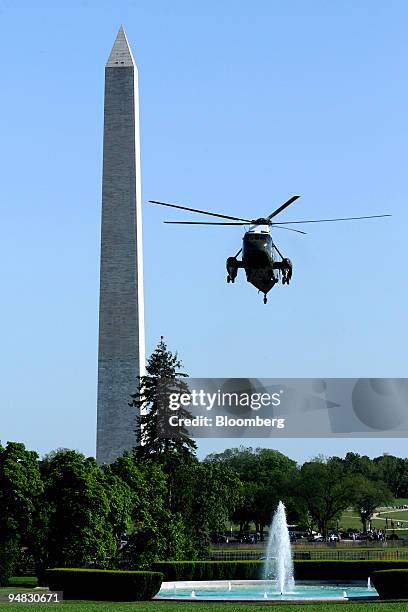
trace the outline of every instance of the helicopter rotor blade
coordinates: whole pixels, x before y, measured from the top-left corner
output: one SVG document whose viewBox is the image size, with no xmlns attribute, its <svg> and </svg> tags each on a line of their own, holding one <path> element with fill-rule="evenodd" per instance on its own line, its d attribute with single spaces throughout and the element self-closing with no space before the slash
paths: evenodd
<svg viewBox="0 0 408 612">
<path fill-rule="evenodd" d="M 306 235 L 307 233 L 303 231 L 294 229 L 295 228 L 286 227 L 272 223 L 274 224 L 270 224 L 275 227 L 275 225 L 277 229 L 284 229 L 294 231 L 298 233 Z"/>
<path fill-rule="evenodd" d="M 186 221 L 164 221 L 165 224 L 178 224 L 199 225 L 213 225 L 234 226 L 243 226 L 248 225 L 248 223 L 232 222 L 196 222 L 190 221 L 192 222 Z"/>
<path fill-rule="evenodd" d="M 243 226 L 248 225 L 247 223 L 229 222 L 200 222 L 178 221 L 164 221 L 165 224 L 171 224 L 194 225 L 207 225 L 230 226 Z M 278 224 L 277 229 L 282 229 L 292 231 L 297 233 L 306 235 L 307 233 L 303 231 L 288 227 L 284 227 Z M 270 225 L 277 225 L 274 223 Z"/>
<path fill-rule="evenodd" d="M 265 218 L 269 220 L 270 220 L 276 216 L 300 197 L 299 195 L 294 195 L 296 196 L 293 196 L 278 208 L 269 215 Z"/>
<path fill-rule="evenodd" d="M 212 212 L 192 208 L 168 203 L 159 201 L 149 201 L 149 203 L 152 203 L 189 211 L 216 217 L 228 219 L 238 221 L 243 221 L 247 223 L 251 223 L 251 220 L 234 217 Z"/>
<path fill-rule="evenodd" d="M 387 217 L 391 217 L 391 214 L 384 214 L 380 215 L 376 215 L 356 217 L 340 218 L 324 219 L 308 220 L 296 221 L 278 222 L 274 222 L 273 225 L 297 224 L 308 223 L 332 222 L 337 221 L 345 221 L 354 220 L 367 219 Z"/>
</svg>

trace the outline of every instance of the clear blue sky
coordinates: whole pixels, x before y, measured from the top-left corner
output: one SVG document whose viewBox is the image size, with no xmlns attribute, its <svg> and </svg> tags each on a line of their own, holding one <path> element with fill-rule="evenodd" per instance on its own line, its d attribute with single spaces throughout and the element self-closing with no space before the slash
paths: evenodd
<svg viewBox="0 0 408 612">
<path fill-rule="evenodd" d="M 147 353 L 151 352 L 162 334 L 171 348 L 178 350 L 191 376 L 320 377 L 407 377 L 407 181 L 408 5 L 405 1 L 345 0 L 341 2 L 290 0 L 221 1 L 161 0 L 105 0 L 17 2 L 0 0 L 2 79 L 0 122 L 2 156 L 0 254 L 2 275 L 0 377 L 1 440 L 19 440 L 42 453 L 64 445 L 93 455 L 95 446 L 96 384 L 104 65 L 120 24 L 124 25 L 139 68 L 141 112 L 143 200 L 162 199 L 239 216 L 266 215 L 294 193 L 302 196 L 280 220 L 389 213 L 394 217 L 385 220 L 305 226 L 308 236 L 276 231 L 276 242 L 295 265 L 292 285 L 273 289 L 267 307 L 242 275 L 234 286 L 225 284 L 225 259 L 239 250 L 242 228 L 164 226 L 161 220 L 193 218 L 143 204 Z M 281 440 L 272 445 L 301 461 L 318 453 L 343 453 L 349 449 L 377 456 L 384 451 L 405 454 L 406 440 Z M 201 455 L 221 447 L 208 441 L 200 446 Z"/>
</svg>

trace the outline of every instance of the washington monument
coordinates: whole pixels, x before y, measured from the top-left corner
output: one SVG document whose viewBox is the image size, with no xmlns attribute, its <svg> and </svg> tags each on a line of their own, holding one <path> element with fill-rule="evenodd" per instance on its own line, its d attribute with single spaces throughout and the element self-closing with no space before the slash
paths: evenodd
<svg viewBox="0 0 408 612">
<path fill-rule="evenodd" d="M 138 83 L 138 71 L 122 26 L 119 31 L 105 68 L 104 129 L 102 198 L 99 329 L 98 386 L 97 411 L 97 463 L 110 463 L 124 452 L 136 446 L 135 427 L 135 408 L 127 406 L 131 395 L 136 392 L 138 383 L 137 377 L 144 374 L 145 358 L 141 194 Z"/>
</svg>

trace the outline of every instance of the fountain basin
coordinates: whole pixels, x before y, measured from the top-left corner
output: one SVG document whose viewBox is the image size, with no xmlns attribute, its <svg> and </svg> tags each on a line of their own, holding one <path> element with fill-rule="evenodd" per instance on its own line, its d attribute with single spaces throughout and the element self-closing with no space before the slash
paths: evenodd
<svg viewBox="0 0 408 612">
<path fill-rule="evenodd" d="M 218 580 L 213 581 L 195 581 L 163 582 L 160 590 L 155 599 L 165 600 L 224 601 L 258 601 L 262 600 L 287 601 L 325 601 L 366 600 L 378 600 L 378 595 L 374 588 L 368 588 L 366 583 L 359 581 L 344 583 L 338 583 L 330 581 L 317 583 L 311 581 L 297 582 L 293 589 L 281 594 L 278 590 L 276 581 L 260 580 Z"/>
</svg>

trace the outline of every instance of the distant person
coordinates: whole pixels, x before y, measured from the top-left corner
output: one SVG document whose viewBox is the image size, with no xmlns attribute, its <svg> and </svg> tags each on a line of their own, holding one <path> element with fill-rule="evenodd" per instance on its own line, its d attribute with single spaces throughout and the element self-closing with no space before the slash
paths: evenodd
<svg viewBox="0 0 408 612">
<path fill-rule="evenodd" d="M 293 269 L 292 263 L 290 259 L 288 258 L 283 258 L 282 263 L 283 280 L 283 284 L 289 284 L 292 277 Z"/>
</svg>

